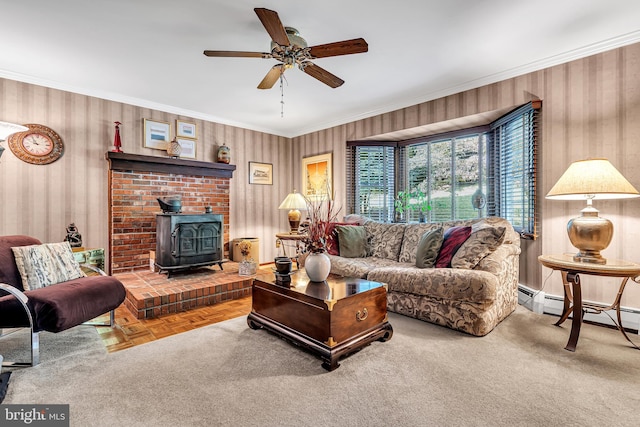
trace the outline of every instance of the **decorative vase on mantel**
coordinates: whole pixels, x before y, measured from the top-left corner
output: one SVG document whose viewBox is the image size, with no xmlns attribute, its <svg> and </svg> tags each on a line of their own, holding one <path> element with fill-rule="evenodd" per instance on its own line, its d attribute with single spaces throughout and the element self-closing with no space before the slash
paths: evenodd
<svg viewBox="0 0 640 427">
<path fill-rule="evenodd" d="M 322 282 L 326 280 L 330 272 L 331 264 L 329 256 L 324 252 L 312 252 L 306 257 L 304 266 L 309 280 L 313 282 Z"/>
<path fill-rule="evenodd" d="M 219 147 L 217 155 L 217 162 L 222 163 L 229 164 L 230 162 L 230 149 L 224 142 L 223 145 Z"/>
<path fill-rule="evenodd" d="M 166 149 L 167 153 L 170 157 L 177 158 L 180 156 L 181 152 L 181 146 L 179 142 L 175 138 L 168 144 Z"/>
</svg>

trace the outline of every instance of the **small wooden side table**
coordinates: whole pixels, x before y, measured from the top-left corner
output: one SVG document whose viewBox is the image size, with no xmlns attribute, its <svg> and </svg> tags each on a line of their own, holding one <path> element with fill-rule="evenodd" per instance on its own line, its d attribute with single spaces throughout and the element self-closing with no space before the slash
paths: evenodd
<svg viewBox="0 0 640 427">
<path fill-rule="evenodd" d="M 299 256 L 301 253 L 302 242 L 307 236 L 306 234 L 278 233 L 276 236 L 276 247 L 282 246 L 283 250 L 284 256 L 288 256 L 286 251 L 286 247 L 285 242 L 295 242 L 295 256 L 289 257 L 296 261 L 296 268 L 300 269 L 299 268 Z"/>
<path fill-rule="evenodd" d="M 104 270 L 104 248 L 92 248 L 88 249 L 82 248 L 72 248 L 72 251 L 77 262 L 81 264 L 85 263 L 88 264 L 93 265 L 102 270 Z"/>
<path fill-rule="evenodd" d="M 617 317 L 617 327 L 629 343 L 636 349 L 640 349 L 628 336 L 622 325 L 620 309 L 620 301 L 626 285 L 629 279 L 638 282 L 640 274 L 640 264 L 623 260 L 607 259 L 606 264 L 597 264 L 573 261 L 573 255 L 564 254 L 560 255 L 542 255 L 538 257 L 539 262 L 544 266 L 561 272 L 564 288 L 564 306 L 561 318 L 554 324 L 559 327 L 573 312 L 571 332 L 565 350 L 575 351 L 580 332 L 584 311 L 589 309 L 595 313 L 616 309 Z M 623 278 L 621 283 L 615 301 L 608 307 L 583 302 L 579 274 Z"/>
</svg>

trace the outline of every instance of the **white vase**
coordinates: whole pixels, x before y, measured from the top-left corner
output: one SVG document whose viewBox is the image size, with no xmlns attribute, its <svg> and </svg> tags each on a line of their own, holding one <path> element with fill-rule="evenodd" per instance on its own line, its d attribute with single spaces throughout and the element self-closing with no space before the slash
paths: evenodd
<svg viewBox="0 0 640 427">
<path fill-rule="evenodd" d="M 313 252 L 306 257 L 304 266 L 308 277 L 312 282 L 322 282 L 326 280 L 330 272 L 331 266 L 330 259 L 326 253 L 322 252 L 317 253 Z"/>
</svg>

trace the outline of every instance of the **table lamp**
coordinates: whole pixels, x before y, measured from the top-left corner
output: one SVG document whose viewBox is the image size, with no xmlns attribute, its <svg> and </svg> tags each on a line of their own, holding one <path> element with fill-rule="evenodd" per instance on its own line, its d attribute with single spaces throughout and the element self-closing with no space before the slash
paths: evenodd
<svg viewBox="0 0 640 427">
<path fill-rule="evenodd" d="M 5 122 L 0 122 L 0 142 L 3 142 L 9 136 L 14 133 L 19 132 L 24 132 L 30 129 L 21 125 Z M 5 148 L 0 145 L 0 157 L 1 157 Z"/>
<path fill-rule="evenodd" d="M 298 228 L 300 224 L 301 214 L 300 210 L 307 210 L 307 203 L 305 199 L 301 194 L 296 192 L 294 189 L 293 192 L 288 194 L 284 201 L 280 204 L 279 209 L 289 209 L 288 216 L 290 227 L 290 234 L 298 234 Z"/>
<path fill-rule="evenodd" d="M 616 199 L 640 197 L 639 193 L 607 159 L 601 158 L 592 158 L 573 162 L 547 194 L 546 199 L 569 200 L 586 200 L 587 205 L 581 212 L 581 216 L 570 220 L 566 226 L 571 244 L 580 251 L 573 257 L 573 261 L 600 264 L 606 264 L 606 260 L 599 252 L 606 249 L 611 241 L 613 234 L 613 226 L 610 220 L 598 216 L 598 210 L 594 208 L 592 204 L 594 199 Z"/>
</svg>

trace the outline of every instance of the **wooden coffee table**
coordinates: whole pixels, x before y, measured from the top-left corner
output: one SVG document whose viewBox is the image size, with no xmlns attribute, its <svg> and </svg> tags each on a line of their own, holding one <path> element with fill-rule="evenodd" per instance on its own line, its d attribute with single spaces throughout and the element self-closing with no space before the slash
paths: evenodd
<svg viewBox="0 0 640 427">
<path fill-rule="evenodd" d="M 291 275 L 291 284 L 284 286 L 276 283 L 274 274 L 271 278 L 256 278 L 252 286 L 252 310 L 247 319 L 248 326 L 254 329 L 263 328 L 320 357 L 324 368 L 331 371 L 338 367 L 340 358 L 348 355 L 377 340 L 385 342 L 392 337 L 393 331 L 387 317 L 386 287 L 381 283 L 356 278 L 330 277 L 325 283 L 309 282 L 303 269 Z"/>
</svg>

